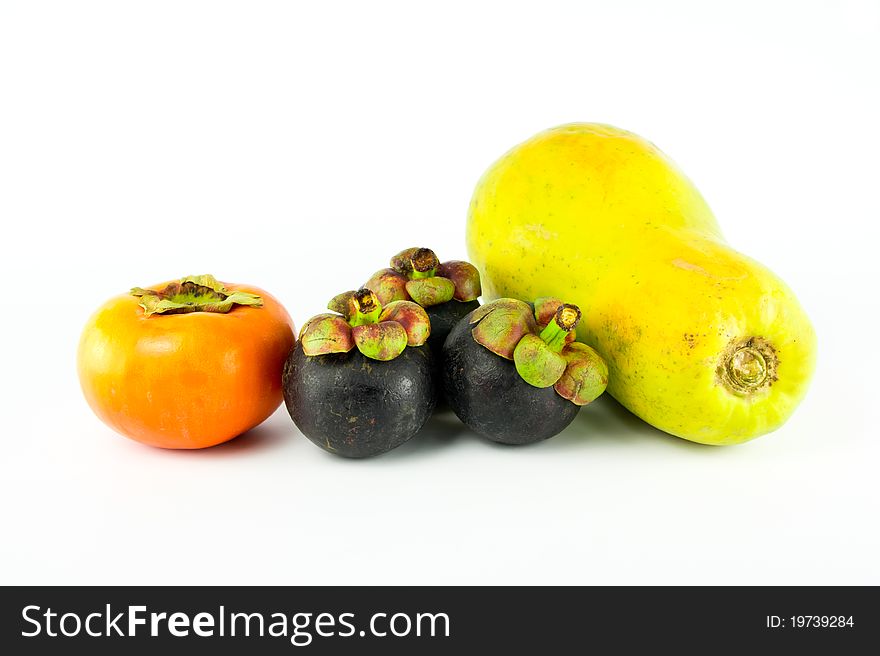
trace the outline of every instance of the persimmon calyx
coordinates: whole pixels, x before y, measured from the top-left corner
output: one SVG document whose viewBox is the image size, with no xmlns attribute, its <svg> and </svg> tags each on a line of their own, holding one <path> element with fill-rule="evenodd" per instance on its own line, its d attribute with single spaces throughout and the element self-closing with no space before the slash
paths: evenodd
<svg viewBox="0 0 880 656">
<path fill-rule="evenodd" d="M 227 313 L 237 305 L 259 307 L 263 305 L 261 297 L 252 293 L 228 289 L 211 275 L 189 276 L 170 283 L 160 290 L 153 290 L 136 287 L 130 290 L 132 295 L 140 298 L 139 305 L 143 308 L 146 318 L 155 314 L 179 314 L 199 312 Z"/>
</svg>

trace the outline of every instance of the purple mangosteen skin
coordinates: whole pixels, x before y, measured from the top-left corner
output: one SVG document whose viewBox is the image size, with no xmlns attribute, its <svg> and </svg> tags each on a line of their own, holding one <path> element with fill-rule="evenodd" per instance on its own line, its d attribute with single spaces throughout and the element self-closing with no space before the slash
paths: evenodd
<svg viewBox="0 0 880 656">
<path fill-rule="evenodd" d="M 285 403 L 291 417 L 302 433 L 316 445 L 334 454 L 351 458 L 361 458 L 381 454 L 397 447 L 409 440 L 419 431 L 433 412 L 436 401 L 434 358 L 429 346 L 409 347 L 391 361 L 379 361 L 368 358 L 355 349 L 347 353 L 306 356 L 299 341 L 290 354 L 283 371 L 283 388 Z"/>
<path fill-rule="evenodd" d="M 451 330 L 458 324 L 460 320 L 481 306 L 478 301 L 461 302 L 456 300 L 451 300 L 444 303 L 424 308 L 431 322 L 431 333 L 427 341 L 434 350 L 435 354 L 440 354 L 444 343 Z"/>
<path fill-rule="evenodd" d="M 449 334 L 443 347 L 441 370 L 442 388 L 446 401 L 463 423 L 476 432 L 495 442 L 514 445 L 534 443 L 555 436 L 570 424 L 581 408 L 560 396 L 553 387 L 537 388 L 526 383 L 518 373 L 514 363 L 492 352 L 474 340 L 472 334 L 473 325 L 468 322 L 472 312 L 457 323 Z"/>
</svg>

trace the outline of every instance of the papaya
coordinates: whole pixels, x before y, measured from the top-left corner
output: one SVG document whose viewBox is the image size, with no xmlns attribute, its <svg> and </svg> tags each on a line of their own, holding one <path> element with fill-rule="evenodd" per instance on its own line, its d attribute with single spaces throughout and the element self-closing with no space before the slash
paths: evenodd
<svg viewBox="0 0 880 656">
<path fill-rule="evenodd" d="M 574 123 L 547 130 L 518 145 L 492 164 L 477 184 L 468 212 L 467 246 L 471 262 L 479 269 L 486 299 L 555 297 L 569 299 L 584 311 L 577 337 L 597 350 L 609 365 L 609 393 L 632 413 L 665 432 L 695 442 L 714 445 L 738 444 L 775 430 L 787 420 L 806 393 L 815 366 L 816 336 L 810 321 L 790 288 L 766 267 L 728 246 L 709 206 L 684 173 L 652 143 L 635 134 L 604 124 Z"/>
</svg>

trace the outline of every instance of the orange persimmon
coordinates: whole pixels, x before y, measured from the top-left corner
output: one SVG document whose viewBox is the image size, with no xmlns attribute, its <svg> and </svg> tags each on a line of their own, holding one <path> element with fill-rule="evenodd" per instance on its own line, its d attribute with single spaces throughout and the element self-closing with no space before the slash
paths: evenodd
<svg viewBox="0 0 880 656">
<path fill-rule="evenodd" d="M 281 380 L 283 364 L 295 341 L 293 324 L 285 308 L 269 294 L 255 287 L 221 283 L 208 275 L 191 277 L 144 289 L 138 288 L 109 300 L 90 318 L 82 334 L 78 351 L 78 374 L 86 400 L 101 420 L 126 437 L 157 447 L 187 449 L 203 448 L 225 442 L 262 423 L 282 402 Z"/>
</svg>

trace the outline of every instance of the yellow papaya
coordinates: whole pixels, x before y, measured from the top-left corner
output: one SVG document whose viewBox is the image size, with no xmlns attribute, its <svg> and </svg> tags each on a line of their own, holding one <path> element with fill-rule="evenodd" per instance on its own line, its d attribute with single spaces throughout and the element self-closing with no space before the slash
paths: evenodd
<svg viewBox="0 0 880 656">
<path fill-rule="evenodd" d="M 776 429 L 790 416 L 806 392 L 815 365 L 816 337 L 810 321 L 789 287 L 766 267 L 729 247 L 708 205 L 688 178 L 653 144 L 635 134 L 606 125 L 578 123 L 547 130 L 513 148 L 492 165 L 478 183 L 468 211 L 467 244 L 471 262 L 480 270 L 485 297 L 530 299 L 550 296 L 568 299 L 584 310 L 578 338 L 595 348 L 608 362 L 610 392 L 624 407 L 661 430 L 692 441 L 715 445 L 740 443 Z"/>
</svg>

